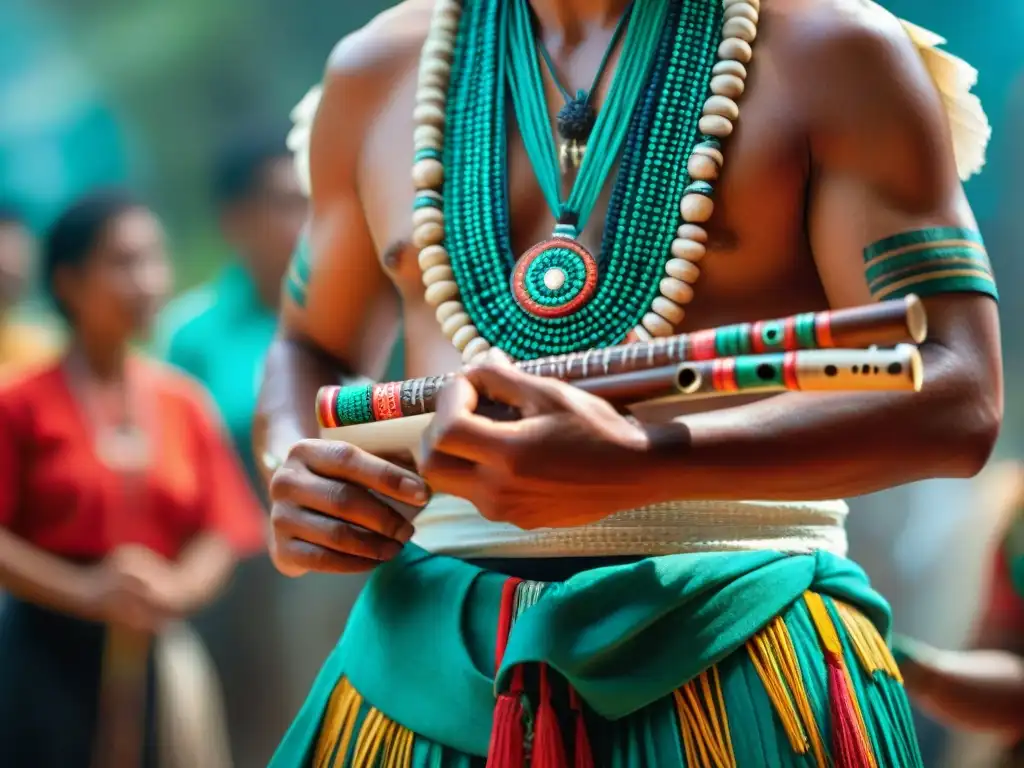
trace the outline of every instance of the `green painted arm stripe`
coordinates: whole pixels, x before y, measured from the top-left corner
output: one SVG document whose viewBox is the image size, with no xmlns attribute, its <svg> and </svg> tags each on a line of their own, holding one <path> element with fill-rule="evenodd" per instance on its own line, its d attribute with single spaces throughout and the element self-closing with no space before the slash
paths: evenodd
<svg viewBox="0 0 1024 768">
<path fill-rule="evenodd" d="M 286 277 L 286 289 L 291 299 L 299 306 L 305 306 L 307 295 L 307 288 L 311 275 L 311 269 L 312 252 L 307 237 L 303 234 L 299 239 L 291 259 Z"/>
<path fill-rule="evenodd" d="M 964 240 L 984 245 L 981 234 L 975 230 L 958 227 L 933 227 L 894 235 L 869 245 L 864 251 L 864 261 L 869 262 L 887 252 L 910 246 L 914 246 L 933 242 L 953 240 Z"/>
<path fill-rule="evenodd" d="M 916 268 L 930 270 L 956 267 L 980 269 L 991 274 L 991 268 L 986 254 L 973 248 L 951 247 L 905 253 L 877 263 L 865 271 L 866 278 L 873 289 L 880 286 L 875 283 L 884 283 L 906 276 Z"/>
<path fill-rule="evenodd" d="M 937 277 L 933 274 L 921 274 L 913 279 L 879 291 L 871 293 L 876 300 L 903 298 L 910 294 L 914 294 L 922 298 L 949 293 L 978 293 L 987 295 L 998 301 L 998 293 L 995 282 L 991 278 L 974 275 Z"/>
</svg>

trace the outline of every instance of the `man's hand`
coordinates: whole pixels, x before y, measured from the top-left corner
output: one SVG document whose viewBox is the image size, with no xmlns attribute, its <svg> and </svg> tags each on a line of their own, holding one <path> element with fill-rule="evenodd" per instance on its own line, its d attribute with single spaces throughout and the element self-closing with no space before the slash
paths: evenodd
<svg viewBox="0 0 1024 768">
<path fill-rule="evenodd" d="M 496 351 L 481 365 L 471 367 L 444 386 L 434 419 L 425 435 L 421 471 L 433 490 L 468 499 L 489 520 L 508 522 L 524 529 L 575 526 L 592 522 L 642 502 L 644 462 L 651 444 L 646 432 L 613 409 L 608 403 L 558 380 L 532 376 L 518 370 Z M 514 422 L 496 422 L 475 412 L 482 398 L 513 407 L 522 415 Z"/>
<path fill-rule="evenodd" d="M 282 466 L 275 473 L 270 484 L 272 528 L 271 556 L 278 569 L 287 576 L 298 576 L 310 571 L 343 573 L 367 571 L 397 555 L 413 533 L 412 524 L 373 493 L 420 509 L 430 497 L 422 479 L 408 470 L 371 455 L 352 445 L 339 442 L 311 439 L 297 443 Z"/>
</svg>

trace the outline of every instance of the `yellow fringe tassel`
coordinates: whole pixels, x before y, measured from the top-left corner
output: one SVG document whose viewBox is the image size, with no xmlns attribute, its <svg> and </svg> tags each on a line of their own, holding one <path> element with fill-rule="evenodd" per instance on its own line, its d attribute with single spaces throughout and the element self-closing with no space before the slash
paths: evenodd
<svg viewBox="0 0 1024 768">
<path fill-rule="evenodd" d="M 368 708 L 356 739 L 351 762 L 347 764 L 351 768 L 411 768 L 414 734 L 374 708 Z M 315 768 L 339 768 L 345 766 L 363 701 L 362 697 L 346 679 L 342 677 L 332 695 L 317 746 L 314 763 Z"/>
<path fill-rule="evenodd" d="M 336 754 L 343 761 L 350 745 L 356 720 L 362 701 L 360 694 L 346 680 L 342 678 L 332 694 L 317 745 L 314 764 L 316 768 L 329 768 L 340 764 Z"/>
<path fill-rule="evenodd" d="M 804 597 L 811 617 L 825 650 L 837 656 L 841 663 L 847 686 L 857 718 L 859 735 L 864 746 L 864 750 L 870 761 L 873 768 L 877 768 L 877 763 L 868 733 L 862 710 L 845 657 L 844 649 L 835 625 L 822 597 L 814 592 L 805 592 Z"/>
<path fill-rule="evenodd" d="M 780 617 L 776 617 L 746 644 L 749 656 L 778 715 L 793 749 L 798 754 L 812 753 L 819 768 L 827 768 L 827 761 L 822 740 L 804 683 L 796 652 L 785 621 Z"/>
<path fill-rule="evenodd" d="M 718 669 L 714 666 L 673 693 L 679 720 L 687 767 L 695 768 L 736 768 L 736 763 Z"/>
<path fill-rule="evenodd" d="M 903 682 L 902 676 L 889 648 L 871 621 L 856 609 L 849 605 L 838 601 L 833 601 L 851 644 L 862 666 L 869 676 L 880 670 L 899 682 Z"/>
</svg>

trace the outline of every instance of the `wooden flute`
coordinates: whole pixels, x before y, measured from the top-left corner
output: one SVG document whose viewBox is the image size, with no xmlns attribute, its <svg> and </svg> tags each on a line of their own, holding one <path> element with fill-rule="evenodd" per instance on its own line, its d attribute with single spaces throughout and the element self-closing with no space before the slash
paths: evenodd
<svg viewBox="0 0 1024 768">
<path fill-rule="evenodd" d="M 559 378 L 621 406 L 664 397 L 692 398 L 793 389 L 843 391 L 914 389 L 920 386 L 920 361 L 912 347 L 882 351 L 862 348 L 923 341 L 927 332 L 926 312 L 916 295 L 861 307 L 796 315 L 776 320 L 737 324 L 660 339 L 516 363 L 519 369 L 535 375 Z M 317 395 L 316 412 L 321 428 L 334 429 L 432 413 L 440 390 L 449 376 L 436 376 L 403 381 L 343 387 L 323 387 Z M 898 365 L 901 374 L 882 374 Z"/>
</svg>

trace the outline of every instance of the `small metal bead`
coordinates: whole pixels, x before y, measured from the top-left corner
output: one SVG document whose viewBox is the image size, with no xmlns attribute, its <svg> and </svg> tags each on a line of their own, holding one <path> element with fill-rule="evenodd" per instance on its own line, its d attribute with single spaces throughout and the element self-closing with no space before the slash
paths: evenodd
<svg viewBox="0 0 1024 768">
<path fill-rule="evenodd" d="M 667 275 L 676 279 L 692 285 L 697 281 L 700 275 L 700 268 L 692 261 L 699 261 L 699 259 L 691 261 L 679 258 L 675 258 L 666 261 L 665 272 Z"/>
<path fill-rule="evenodd" d="M 757 35 L 757 27 L 755 23 L 746 18 L 738 17 L 727 20 L 723 26 L 722 35 L 725 38 L 735 38 L 750 43 L 754 41 Z"/>
<path fill-rule="evenodd" d="M 436 308 L 435 316 L 438 322 L 442 324 L 447 320 L 454 315 L 465 311 L 464 305 L 458 301 L 445 301 Z"/>
<path fill-rule="evenodd" d="M 455 334 L 460 328 L 471 325 L 471 318 L 464 312 L 459 312 L 448 317 L 441 325 L 442 331 L 448 339 L 452 339 Z"/>
<path fill-rule="evenodd" d="M 479 336 L 477 328 L 472 325 L 464 325 L 455 332 L 451 338 L 452 343 L 462 352 L 471 340 Z"/>
<path fill-rule="evenodd" d="M 659 288 L 662 295 L 677 304 L 685 305 L 691 302 L 694 296 L 693 288 L 689 285 L 675 278 L 669 277 L 664 277 L 659 284 Z"/>
<path fill-rule="evenodd" d="M 652 310 L 676 327 L 682 322 L 685 316 L 685 310 L 674 302 L 664 297 L 659 295 L 652 302 Z"/>
<path fill-rule="evenodd" d="M 707 135 L 723 138 L 728 137 L 732 132 L 734 127 L 732 121 L 722 116 L 716 115 L 706 115 L 701 117 L 698 125 L 701 132 Z"/>
<path fill-rule="evenodd" d="M 704 244 L 708 243 L 708 233 L 704 228 L 693 224 L 682 224 L 677 230 L 677 237 L 681 239 L 685 239 Z"/>
<path fill-rule="evenodd" d="M 644 328 L 650 332 L 653 337 L 665 337 L 673 335 L 674 329 L 671 323 L 659 315 L 653 312 L 648 312 L 643 317 L 641 322 Z"/>
<path fill-rule="evenodd" d="M 423 249 L 431 245 L 441 244 L 444 239 L 444 228 L 440 225 L 432 222 L 421 225 L 413 230 L 412 240 L 414 245 L 419 249 Z"/>
<path fill-rule="evenodd" d="M 732 75 L 744 80 L 747 78 L 747 69 L 740 61 L 730 61 L 726 60 L 717 62 L 712 69 L 712 76 L 725 75 Z"/>
<path fill-rule="evenodd" d="M 473 362 L 479 357 L 488 351 L 491 347 L 490 343 L 480 336 L 476 337 L 467 343 L 462 351 L 462 359 L 464 363 L 469 363 Z"/>
<path fill-rule="evenodd" d="M 424 272 L 433 267 L 443 265 L 447 266 L 450 265 L 450 257 L 446 249 L 440 245 L 430 245 L 420 251 L 418 255 L 418 262 L 420 269 Z"/>
<path fill-rule="evenodd" d="M 438 224 L 443 227 L 445 222 L 445 218 L 443 213 L 440 209 L 432 207 L 425 207 L 414 210 L 412 217 L 412 224 L 415 229 L 425 224 L 430 223 Z"/>
<path fill-rule="evenodd" d="M 740 2 L 732 5 L 727 8 L 724 14 L 724 20 L 728 21 L 734 18 L 744 18 L 756 24 L 759 20 L 759 13 L 757 9 L 748 2 Z"/>
<path fill-rule="evenodd" d="M 719 175 L 719 167 L 711 158 L 704 155 L 694 153 L 690 157 L 687 164 L 687 171 L 691 178 L 706 181 L 713 181 L 717 179 Z"/>
<path fill-rule="evenodd" d="M 713 94 L 727 97 L 731 99 L 735 99 L 741 96 L 745 89 L 745 84 L 744 80 L 734 75 L 726 74 L 721 74 L 713 77 L 710 82 L 710 89 Z"/>
<path fill-rule="evenodd" d="M 447 265 L 437 265 L 423 272 L 422 277 L 422 281 L 425 286 L 428 286 L 438 282 L 453 281 L 454 277 L 452 268 Z"/>
<path fill-rule="evenodd" d="M 413 117 L 418 124 L 425 125 L 431 125 L 439 127 L 445 126 L 446 114 L 444 109 L 433 104 L 427 103 L 420 103 L 414 108 Z"/>
<path fill-rule="evenodd" d="M 719 47 L 718 52 L 719 57 L 723 60 L 737 61 L 746 64 L 751 61 L 753 54 L 752 48 L 748 42 L 734 37 L 723 40 Z"/>
<path fill-rule="evenodd" d="M 698 262 L 706 255 L 706 246 L 701 243 L 686 239 L 677 238 L 672 241 L 670 249 L 673 256 L 677 259 L 683 259 L 692 262 Z"/>
<path fill-rule="evenodd" d="M 714 203 L 712 199 L 703 195 L 695 194 L 684 195 L 679 208 L 684 222 L 700 224 L 706 222 L 710 219 L 714 209 Z"/>
<path fill-rule="evenodd" d="M 425 159 L 417 162 L 413 165 L 412 172 L 412 178 L 417 189 L 431 189 L 440 188 L 444 181 L 444 167 L 439 161 L 432 159 Z"/>
<path fill-rule="evenodd" d="M 459 295 L 459 290 L 457 284 L 451 281 L 446 281 L 431 284 L 427 287 L 425 293 L 425 300 L 431 306 L 436 307 L 443 302 L 453 299 Z"/>
</svg>

